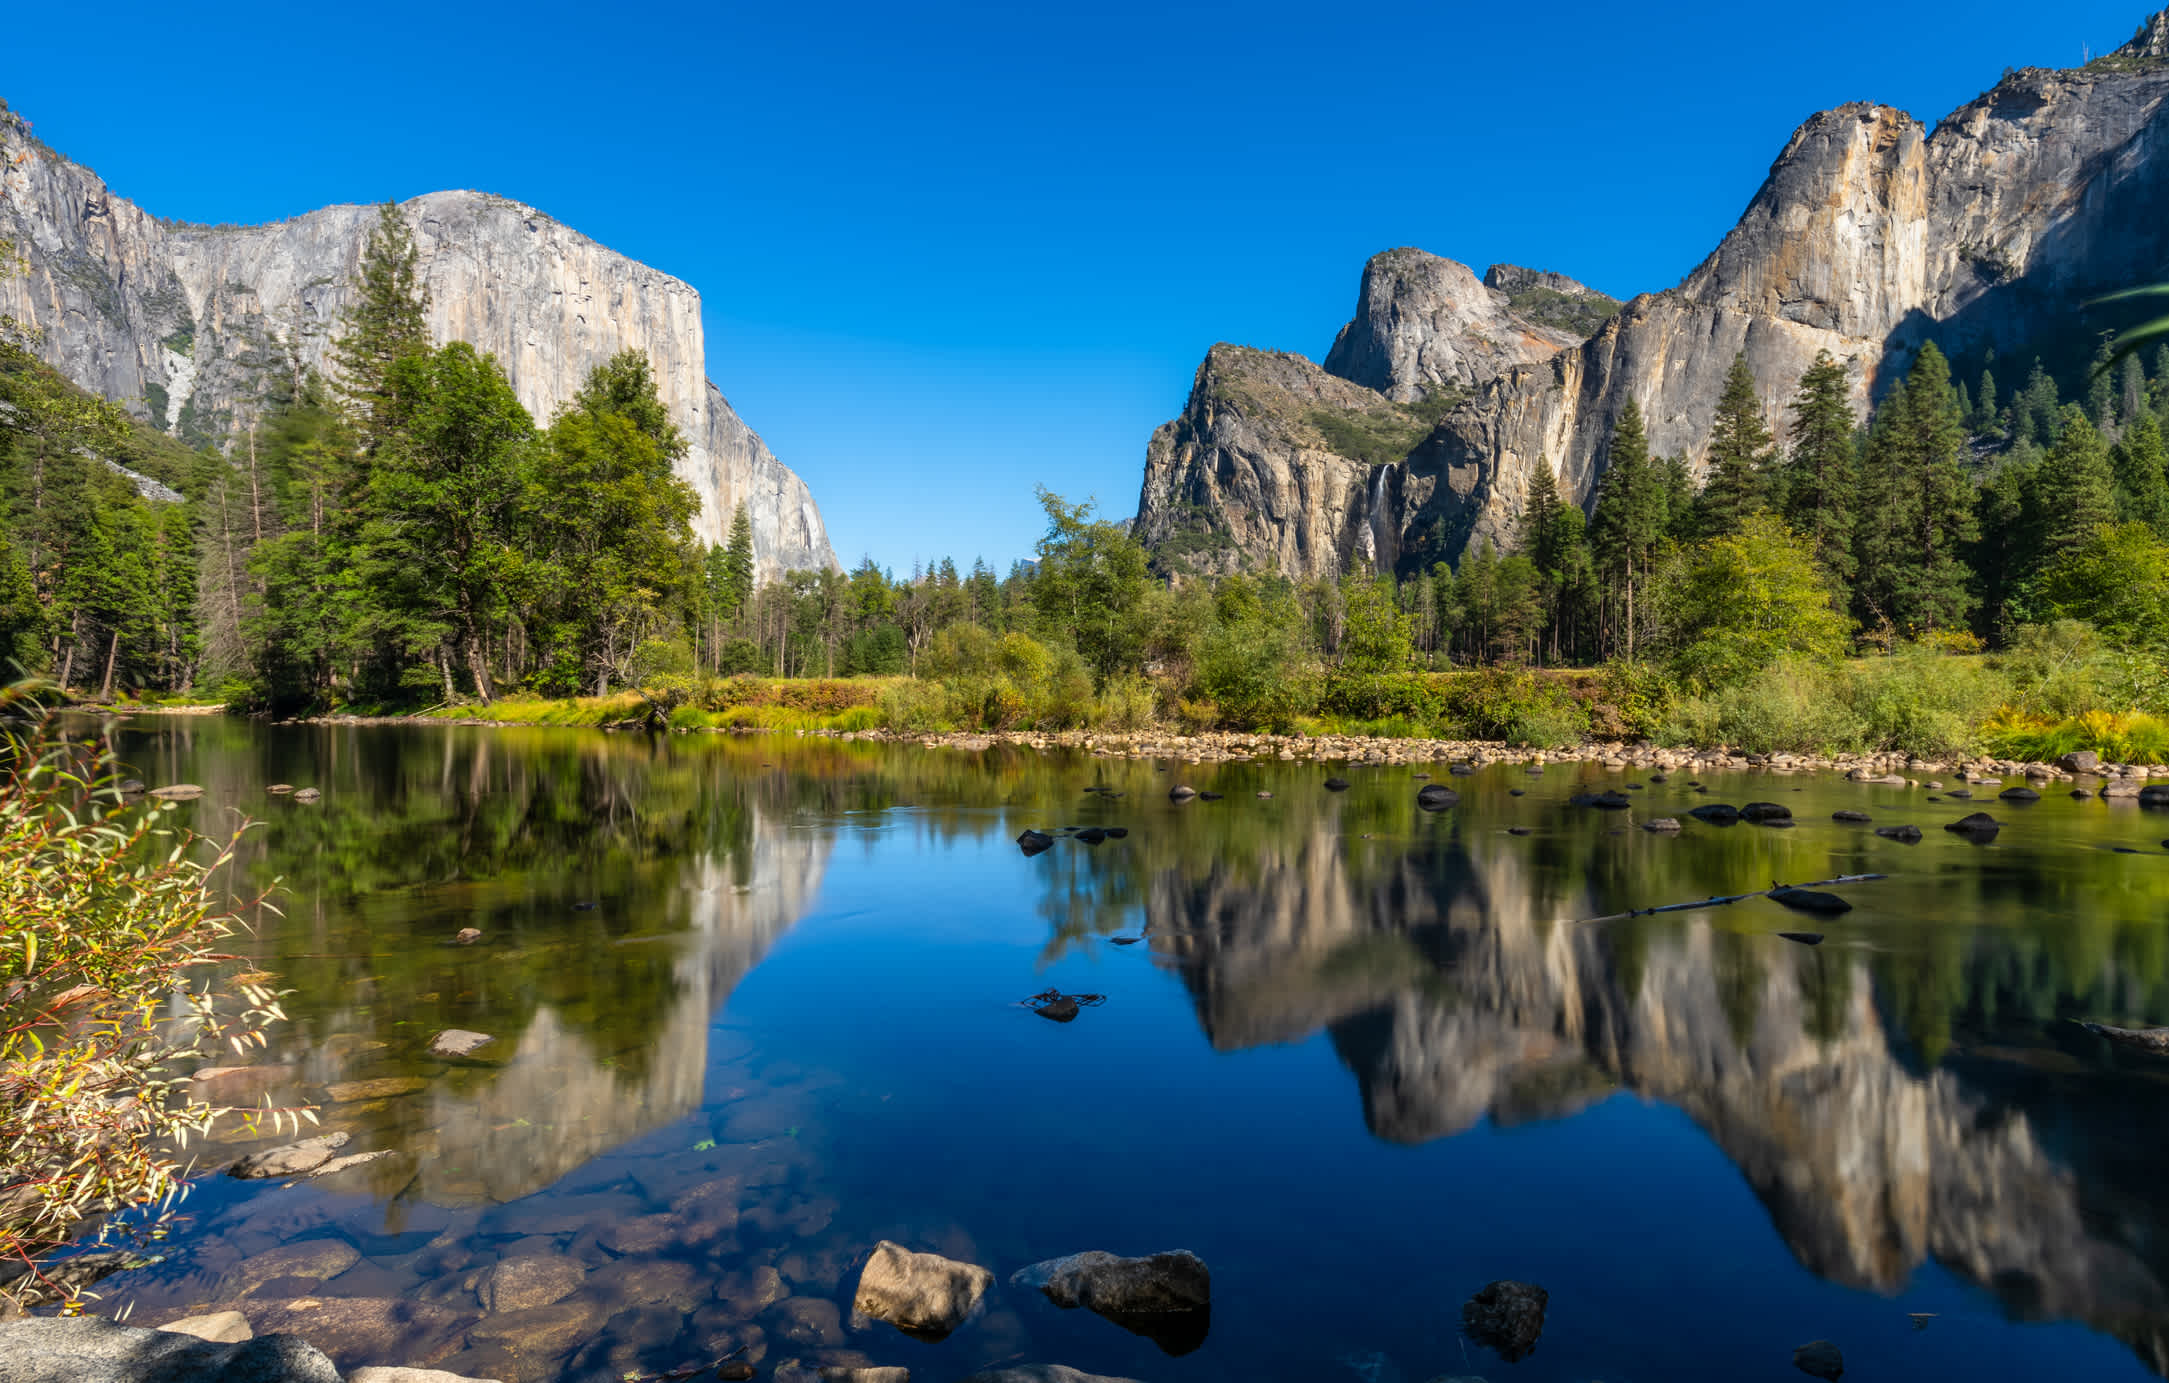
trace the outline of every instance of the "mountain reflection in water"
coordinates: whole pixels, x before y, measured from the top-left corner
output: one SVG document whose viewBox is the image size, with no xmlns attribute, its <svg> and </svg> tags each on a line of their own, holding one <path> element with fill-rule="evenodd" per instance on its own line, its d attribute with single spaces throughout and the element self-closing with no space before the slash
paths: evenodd
<svg viewBox="0 0 2169 1383">
<path fill-rule="evenodd" d="M 503 1252 L 561 1252 L 622 1276 L 645 1253 L 608 1233 L 726 1176 L 744 1182 L 739 1229 L 695 1275 L 780 1269 L 785 1311 L 849 1300 L 852 1261 L 881 1236 L 1011 1269 L 1066 1251 L 1199 1248 L 1216 1275 L 1211 1338 L 1180 1357 L 1017 1299 L 939 1347 L 934 1377 L 1018 1354 L 1155 1380 L 1248 1377 L 1394 1355 L 1417 1378 L 1480 1371 L 1458 1331 L 1459 1301 L 1489 1278 L 1523 1274 L 1555 1287 L 1546 1340 L 1517 1378 L 1740 1377 L 1738 1341 L 1646 1341 L 1648 1306 L 1623 1187 L 1714 1208 L 1726 1187 L 1663 1182 L 1641 1109 L 1676 1108 L 1738 1172 L 1794 1260 L 1826 1283 L 1915 1305 L 1923 1273 L 1970 1283 L 2009 1321 L 2082 1322 L 2169 1371 L 2168 1229 L 2156 1166 L 2169 1068 L 2108 1051 L 2066 1019 L 2169 1019 L 2169 864 L 2107 853 L 2149 820 L 2102 804 L 2043 803 L 1984 850 L 1942 834 L 1909 848 L 1825 821 L 1835 806 L 1936 825 L 1918 795 L 1819 778 L 1712 777 L 1709 798 L 1650 783 L 1627 814 L 1574 810 L 1567 797 L 1623 775 L 1502 768 L 1455 780 L 1461 806 L 1420 814 L 1405 770 L 1353 770 L 1354 790 L 1326 795 L 1310 765 L 1179 765 L 1226 801 L 1170 804 L 1171 766 L 1061 754 L 961 753 L 849 742 L 172 722 L 133 726 L 119 742 L 142 778 L 205 785 L 187 820 L 218 831 L 236 808 L 266 820 L 242 849 L 240 894 L 283 878 L 285 903 L 241 949 L 292 993 L 268 1092 L 391 1154 L 324 1185 L 204 1184 L 194 1232 L 165 1265 L 115 1281 L 164 1316 L 227 1300 L 253 1254 L 330 1235 L 361 1249 L 362 1264 L 310 1290 L 477 1305 L 462 1281 Z M 684 1363 L 734 1307 L 718 1297 L 594 1319 L 572 1363 L 475 1344 L 447 1357 L 501 1377 L 609 1377 Z M 1584 926 L 1570 919 L 1862 870 L 1888 870 L 1812 949 L 1778 938 L 1791 918 L 1765 903 Z M 1451 1156 L 1459 1174 L 1510 1178 L 1450 1192 L 1521 1205 L 1524 1219 L 1484 1228 L 1468 1208 L 1416 1209 L 1394 1150 Z M 1785 791 L 1801 827 L 1641 833 L 1640 818 Z M 1784 1322 L 1827 1314 L 1767 1262 L 1681 1266 L 1738 1283 Z M 1969 1367 L 2033 1347 L 2016 1327 L 1978 1319 L 1921 1337 Z M 1037 1023 L 1015 1001 L 1050 987 L 1110 996 L 1072 1025 Z M 1127 838 L 1021 855 L 1021 829 L 1126 824 Z M 428 1035 L 453 1026 L 495 1035 L 471 1065 L 429 1058 Z M 1573 1185 L 1515 1178 L 1515 1158 L 1565 1160 Z M 1733 1325 L 1780 1362 L 1795 1343 L 1761 1320 Z M 1275 1268 L 1291 1242 L 1323 1257 L 1298 1285 Z M 887 1361 L 884 1336 L 850 1329 L 840 1352 Z M 274 781 L 323 787 L 314 807 L 265 797 Z M 1342 1245 L 1339 1217 L 1374 1227 Z"/>
</svg>

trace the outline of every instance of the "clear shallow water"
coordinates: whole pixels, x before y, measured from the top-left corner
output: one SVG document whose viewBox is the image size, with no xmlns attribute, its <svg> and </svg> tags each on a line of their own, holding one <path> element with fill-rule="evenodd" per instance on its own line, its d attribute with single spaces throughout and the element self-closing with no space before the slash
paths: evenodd
<svg viewBox="0 0 2169 1383">
<path fill-rule="evenodd" d="M 407 1361 L 507 1379 L 611 1378 L 719 1357 L 905 1364 L 934 1381 L 1014 1358 L 1145 1379 L 1655 1380 L 1789 1378 L 1792 1346 L 1826 1336 L 1845 1348 L 1848 1378 L 2148 1378 L 2169 1362 L 2169 1197 L 2158 1164 L 2169 1126 L 2169 1067 L 2108 1050 L 2070 1020 L 2169 1023 L 2169 814 L 2095 800 L 1968 804 L 1811 775 L 1718 775 L 1645 786 L 1626 814 L 1569 807 L 1574 791 L 1646 783 L 1647 774 L 1505 767 L 1454 780 L 1461 806 L 1422 814 L 1409 769 L 1348 767 L 1341 795 L 1310 765 L 1179 765 L 803 741 L 428 728 L 268 728 L 215 720 L 140 720 L 120 746 L 146 780 L 200 782 L 199 829 L 250 813 L 249 878 L 285 878 L 285 908 L 241 948 L 293 990 L 274 1099 L 323 1102 L 325 1124 L 395 1155 L 322 1184 L 206 1182 L 166 1263 L 103 1284 L 147 1321 L 245 1299 L 260 1328 L 300 1328 L 346 1364 Z M 1091 1247 L 1136 1254 L 1183 1246 L 1212 1265 L 1215 1303 L 1204 1343 L 1181 1354 L 1005 1283 L 1017 1267 Z M 849 1320 L 858 1262 L 880 1237 L 989 1265 L 999 1280 L 984 1316 L 937 1345 Z M 1498 1277 L 1547 1287 L 1551 1311 L 1537 1352 L 1511 1365 L 1461 1337 L 1460 1303 Z M 1587 926 L 1575 918 L 1865 870 L 1892 877 L 1845 890 L 1856 911 L 1812 920 L 1765 901 Z M 545 1253 L 586 1271 L 571 1297 L 515 1315 L 485 1314 L 473 1283 L 497 1259 Z M 1755 799 L 1791 806 L 1800 825 L 1643 833 L 1640 819 Z M 493 1067 L 447 1067 L 421 1048 L 451 1026 L 497 1034 Z M 1020 829 L 1126 824 L 1128 839 L 1021 856 Z M 1064 1025 L 1016 1002 L 1048 987 L 1108 996 Z M 1916 847 L 1827 819 L 1842 807 L 1926 829 Z M 299 1243 L 332 1275 L 264 1279 L 266 1251 Z M 2009 824 L 1986 848 L 1937 829 L 1982 805 Z M 338 1102 L 334 1084 L 409 1076 L 412 1092 Z M 322 788 L 313 807 L 266 796 L 275 781 Z M 1172 805 L 1172 781 L 1228 795 Z M 1827 933 L 1816 949 L 1778 938 L 1782 929 Z"/>
</svg>

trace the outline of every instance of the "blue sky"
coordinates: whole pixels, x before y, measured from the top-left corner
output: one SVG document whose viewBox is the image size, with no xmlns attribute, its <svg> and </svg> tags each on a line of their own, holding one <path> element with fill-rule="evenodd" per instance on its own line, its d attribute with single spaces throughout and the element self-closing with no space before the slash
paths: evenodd
<svg viewBox="0 0 2169 1383">
<path fill-rule="evenodd" d="M 101 5 L 94 27 L 65 5 L 30 6 L 8 18 L 0 92 L 51 143 L 154 213 L 204 222 L 277 220 L 322 205 L 468 186 L 520 199 L 702 291 L 711 374 L 743 416 L 811 485 L 844 563 L 1026 555 L 1041 526 L 1034 484 L 1132 513 L 1150 430 L 1179 411 L 1197 362 L 1216 339 L 1321 356 L 1352 306 L 1365 257 L 1407 243 L 1484 267 L 1497 259 L 1563 271 L 1619 296 L 1674 285 L 1731 225 L 1799 120 L 1844 100 L 1883 100 L 1931 121 L 1991 85 L 2005 66 L 2069 66 L 2127 40 L 2144 5 L 2090 1 L 1852 10 L 1806 6 L 1107 4 L 1093 7 L 817 4 L 270 4 Z"/>
</svg>

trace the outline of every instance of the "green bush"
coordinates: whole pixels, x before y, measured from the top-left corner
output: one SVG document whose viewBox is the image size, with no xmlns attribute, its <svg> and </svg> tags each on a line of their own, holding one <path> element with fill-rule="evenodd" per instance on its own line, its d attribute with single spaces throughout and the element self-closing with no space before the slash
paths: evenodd
<svg viewBox="0 0 2169 1383">
<path fill-rule="evenodd" d="M 1444 680 L 1443 713 L 1463 737 L 1497 739 L 1518 746 L 1555 748 L 1576 746 L 1588 737 L 1589 709 L 1563 685 L 1525 670 L 1494 667 L 1451 675 Z"/>
<path fill-rule="evenodd" d="M 1981 745 L 1980 728 L 2006 699 L 2008 684 L 1981 659 L 1948 655 L 1918 644 L 1905 646 L 1886 657 L 1869 659 L 1851 673 L 1849 701 L 1859 727 L 1860 747 L 1881 751 L 1903 751 L 1927 757 L 1955 757 L 1977 752 Z"/>
<path fill-rule="evenodd" d="M 1319 706 L 1332 715 L 1368 721 L 1395 718 L 1426 727 L 1434 725 L 1446 712 L 1446 698 L 1436 678 L 1418 672 L 1362 673 L 1337 670 L 1326 677 Z"/>
<path fill-rule="evenodd" d="M 1848 679 L 1843 666 L 1800 655 L 1783 655 L 1742 682 L 1678 701 L 1661 736 L 1666 742 L 1697 747 L 1727 747 L 1747 753 L 1795 752 L 1826 753 L 1857 748 L 1863 736 L 1863 726 L 1848 701 Z"/>
</svg>

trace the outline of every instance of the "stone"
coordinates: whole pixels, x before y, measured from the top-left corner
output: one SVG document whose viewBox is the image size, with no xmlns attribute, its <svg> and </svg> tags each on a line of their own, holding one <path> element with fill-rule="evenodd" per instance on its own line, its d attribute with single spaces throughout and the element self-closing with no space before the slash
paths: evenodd
<svg viewBox="0 0 2169 1383">
<path fill-rule="evenodd" d="M 329 1177 L 354 1168 L 370 1164 L 394 1155 L 393 1150 L 384 1149 L 361 1152 L 333 1158 L 321 1164 L 305 1175 L 312 1180 Z"/>
<path fill-rule="evenodd" d="M 1855 810 L 1840 810 L 1832 813 L 1832 820 L 1843 823 L 1854 824 L 1866 824 L 1872 822 L 1872 816 L 1868 813 Z"/>
<path fill-rule="evenodd" d="M 309 803 L 319 801 L 323 795 L 319 789 L 312 787 L 302 787 L 295 790 L 291 795 L 293 801 L 301 803 Z"/>
<path fill-rule="evenodd" d="M 236 1343 L 252 1339 L 253 1332 L 245 1316 L 238 1311 L 226 1310 L 172 1321 L 155 1328 L 165 1331 L 193 1336 L 203 1340 L 220 1343 Z"/>
<path fill-rule="evenodd" d="M 360 1256 L 358 1250 L 343 1240 L 325 1238 L 284 1245 L 244 1259 L 227 1272 L 222 1281 L 222 1290 L 227 1297 L 238 1300 L 247 1297 L 265 1284 L 283 1278 L 321 1280 L 333 1277 L 355 1264 Z"/>
<path fill-rule="evenodd" d="M 1170 788 L 1168 795 L 1170 799 L 1178 802 L 1190 800 L 1198 795 L 1197 790 L 1185 784 L 1179 783 Z"/>
<path fill-rule="evenodd" d="M 1823 934 L 1817 933 L 1789 931 L 1782 931 L 1777 934 L 1780 938 L 1810 947 L 1819 946 L 1825 938 Z"/>
<path fill-rule="evenodd" d="M 1340 792 L 1348 790 L 1352 784 L 1347 779 L 1336 776 L 1327 778 L 1323 785 L 1328 792 Z"/>
<path fill-rule="evenodd" d="M 1727 826 L 1736 824 L 1741 816 L 1740 810 L 1728 804 L 1712 803 L 1690 809 L 1689 815 L 1708 824 Z"/>
<path fill-rule="evenodd" d="M 990 1270 L 934 1254 L 910 1251 L 890 1240 L 879 1241 L 863 1271 L 854 1296 L 854 1309 L 861 1314 L 890 1323 L 908 1332 L 937 1339 L 952 1332 L 975 1311 L 994 1277 Z"/>
<path fill-rule="evenodd" d="M 1465 1302 L 1462 1313 L 1464 1330 L 1476 1343 L 1491 1348 L 1507 1363 L 1518 1362 L 1533 1352 L 1542 1333 L 1549 1294 L 1540 1287 L 1507 1279 L 1490 1283 Z"/>
<path fill-rule="evenodd" d="M 1761 824 L 1790 820 L 1792 816 L 1791 809 L 1781 804 L 1763 802 L 1750 802 L 1740 808 L 1739 818 L 1750 823 Z"/>
<path fill-rule="evenodd" d="M 426 1088 L 429 1082 L 419 1077 L 383 1077 L 368 1080 L 334 1083 L 325 1088 L 326 1097 L 335 1103 L 345 1104 L 408 1095 Z"/>
<path fill-rule="evenodd" d="M 492 1035 L 461 1029 L 447 1029 L 433 1036 L 428 1045 L 429 1054 L 442 1058 L 464 1058 L 496 1040 Z"/>
<path fill-rule="evenodd" d="M 1074 834 L 1073 839 L 1088 846 L 1095 846 L 1104 842 L 1109 837 L 1104 829 L 1096 827 L 1088 827 L 1079 830 Z"/>
<path fill-rule="evenodd" d="M 281 783 L 274 783 L 265 788 L 266 793 L 272 795 L 284 795 L 291 794 L 295 790 L 292 785 Z"/>
<path fill-rule="evenodd" d="M 1443 811 L 1459 804 L 1461 799 L 1458 792 L 1438 784 L 1428 784 L 1419 790 L 1417 797 L 1417 805 L 1424 811 Z"/>
<path fill-rule="evenodd" d="M 584 1265 L 568 1257 L 547 1255 L 524 1255 L 500 1260 L 482 1274 L 475 1291 L 483 1308 L 493 1313 L 513 1312 L 553 1304 L 578 1291 L 588 1274 Z"/>
<path fill-rule="evenodd" d="M 2004 789 L 1998 796 L 2000 800 L 2016 803 L 2032 803 L 2040 800 L 2040 793 L 2029 787 L 2016 786 Z"/>
<path fill-rule="evenodd" d="M 1669 817 L 1659 817 L 1642 823 L 1642 829 L 1648 832 L 1662 834 L 1677 834 L 1683 829 L 1682 825 L 1677 819 Z"/>
<path fill-rule="evenodd" d="M 1044 852 L 1054 845 L 1054 836 L 1034 829 L 1027 828 L 1015 840 L 1024 855 L 1030 857 Z"/>
<path fill-rule="evenodd" d="M 2142 807 L 2169 807 L 2169 784 L 2150 784 L 2141 788 L 2137 794 L 2137 803 Z"/>
<path fill-rule="evenodd" d="M 212 1102 L 253 1101 L 254 1097 L 292 1081 L 298 1077 L 298 1067 L 285 1063 L 233 1066 L 210 1065 L 198 1068 L 190 1077 L 192 1096 Z"/>
<path fill-rule="evenodd" d="M 2129 1029 L 2103 1024 L 2088 1022 L 2081 1025 L 2088 1031 L 2116 1045 L 2155 1055 L 2169 1055 L 2169 1028 Z"/>
<path fill-rule="evenodd" d="M 1800 1371 L 1832 1383 L 1842 1377 L 1844 1370 L 1843 1354 L 1835 1344 L 1827 1340 L 1818 1340 L 1796 1347 L 1793 1356 L 1794 1366 Z"/>
<path fill-rule="evenodd" d="M 181 783 L 149 789 L 147 795 L 155 799 L 169 801 L 193 800 L 202 797 L 205 791 L 200 785 Z"/>
<path fill-rule="evenodd" d="M 1956 822 L 1947 824 L 1943 829 L 1979 843 L 1984 843 L 1994 838 L 2000 830 L 2000 823 L 1986 813 L 1974 813 Z"/>
<path fill-rule="evenodd" d="M 1922 838 L 1922 833 L 1918 826 L 1904 825 L 1877 827 L 1875 832 L 1876 836 L 1906 843 L 1918 843 Z"/>
<path fill-rule="evenodd" d="M 786 1288 L 777 1269 L 763 1264 L 748 1271 L 737 1271 L 725 1274 L 716 1282 L 715 1295 L 731 1315 L 740 1319 L 750 1318 L 788 1295 Z"/>
<path fill-rule="evenodd" d="M 1081 1010 L 1077 1000 L 1067 996 L 1057 996 L 1033 1007 L 1034 1011 L 1043 1018 L 1060 1023 L 1068 1023 L 1078 1017 Z"/>
<path fill-rule="evenodd" d="M 188 1334 L 119 1325 L 97 1316 L 37 1317 L 0 1324 L 0 1379 L 10 1383 L 215 1383 L 340 1383 L 340 1373 L 332 1360 L 303 1340 L 281 1334 L 232 1342 L 210 1341 Z"/>
<path fill-rule="evenodd" d="M 498 1379 L 476 1378 L 431 1368 L 366 1366 L 352 1371 L 347 1375 L 346 1383 L 501 1383 Z"/>
<path fill-rule="evenodd" d="M 762 1318 L 773 1336 L 785 1345 L 806 1349 L 830 1349 L 842 1346 L 844 1339 L 840 1312 L 834 1301 L 805 1297 L 792 1297 L 775 1304 Z"/>
<path fill-rule="evenodd" d="M 1791 887 L 1773 889 L 1768 895 L 1774 902 L 1799 911 L 1833 915 L 1852 911 L 1853 904 L 1841 896 L 1827 892 Z"/>
<path fill-rule="evenodd" d="M 1569 805 L 1602 810 L 1622 810 L 1632 807 L 1632 800 L 1622 793 L 1614 791 L 1605 791 L 1598 793 L 1588 793 L 1576 794 L 1569 799 Z"/>
<path fill-rule="evenodd" d="M 565 1353 L 592 1334 L 607 1316 L 599 1304 L 578 1297 L 549 1304 L 490 1315 L 469 1329 L 468 1342 L 482 1345 L 499 1344 L 522 1356 L 552 1356 Z"/>
<path fill-rule="evenodd" d="M 292 1298 L 252 1297 L 238 1304 L 259 1337 L 277 1332 L 303 1337 L 344 1369 L 371 1364 L 419 1366 L 436 1364 L 459 1349 L 462 1338 L 479 1315 L 407 1298 L 304 1296 Z"/>
<path fill-rule="evenodd" d="M 2127 778 L 2115 778 L 2106 780 L 2100 789 L 2099 795 L 2104 799 L 2118 799 L 2137 798 L 2145 787 L 2139 780 Z"/>
<path fill-rule="evenodd" d="M 462 945 L 471 945 L 480 940 L 482 935 L 480 930 L 472 927 L 460 928 L 454 938 L 456 943 Z"/>
<path fill-rule="evenodd" d="M 1127 1315 L 1197 1310 L 1210 1306 L 1210 1271 L 1202 1260 L 1187 1250 L 1162 1252 L 1143 1257 L 1125 1258 L 1104 1251 L 1092 1250 L 1033 1264 L 1011 1275 L 1011 1285 L 1037 1288 L 1056 1305 L 1067 1309 L 1081 1306 L 1103 1315 Z"/>
<path fill-rule="evenodd" d="M 2093 774 L 2098 772 L 2100 765 L 2098 754 L 2090 750 L 2075 750 L 2062 755 L 2057 761 L 2057 767 L 2067 773 L 2080 774 Z"/>
<path fill-rule="evenodd" d="M 818 1371 L 822 1383 L 910 1383 L 910 1371 L 903 1366 L 825 1366 Z"/>
</svg>

